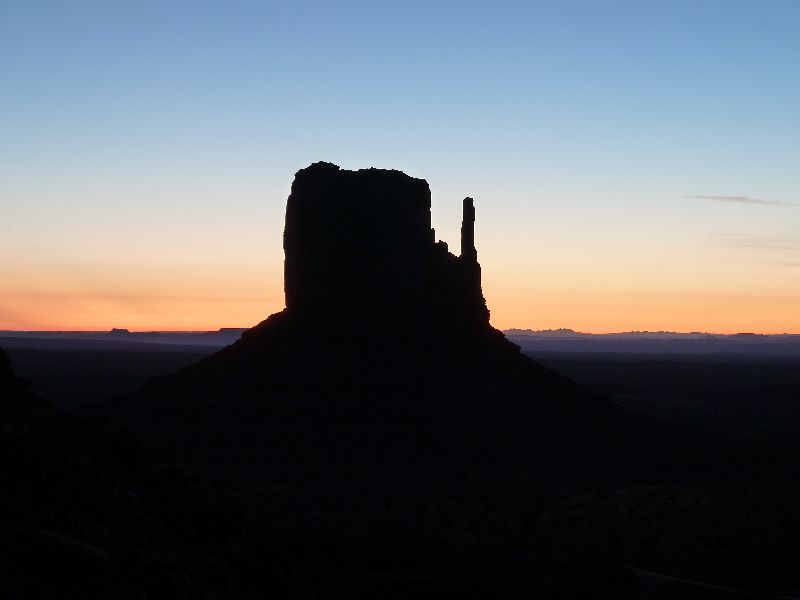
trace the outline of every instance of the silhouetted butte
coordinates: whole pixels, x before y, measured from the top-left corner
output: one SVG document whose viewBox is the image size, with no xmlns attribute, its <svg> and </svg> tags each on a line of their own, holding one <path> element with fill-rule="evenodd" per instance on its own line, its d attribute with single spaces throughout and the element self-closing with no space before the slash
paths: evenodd
<svg viewBox="0 0 800 600">
<path fill-rule="evenodd" d="M 472 198 L 464 199 L 460 255 L 452 254 L 431 228 L 431 194 L 427 182 L 393 170 L 368 169 L 351 172 L 321 161 L 297 172 L 287 203 L 284 237 L 286 308 L 244 333 L 238 342 L 171 376 L 159 378 L 114 406 L 149 437 L 159 437 L 166 444 L 208 453 L 206 459 L 216 461 L 228 453 L 257 462 L 256 454 L 281 456 L 271 467 L 287 466 L 296 458 L 335 464 L 339 452 L 348 465 L 378 455 L 402 465 L 444 456 L 467 460 L 538 461 L 612 463 L 614 454 L 622 454 L 617 433 L 631 424 L 604 398 L 590 393 L 524 355 L 489 323 L 474 237 L 475 209 Z M 604 458 L 576 450 L 576 443 L 588 448 L 604 443 Z"/>
<path fill-rule="evenodd" d="M 220 385 L 241 387 L 246 381 L 248 393 L 317 387 L 327 391 L 382 392 L 474 389 L 476 384 L 502 385 L 509 376 L 535 379 L 538 385 L 564 385 L 569 382 L 519 354 L 519 349 L 489 324 L 489 313 L 481 289 L 481 270 L 474 241 L 475 212 L 472 198 L 465 198 L 460 256 L 450 253 L 446 243 L 436 240 L 431 224 L 431 194 L 427 182 L 393 170 L 370 169 L 349 171 L 321 161 L 297 172 L 287 204 L 284 236 L 286 308 L 243 334 L 240 341 L 178 374 L 181 386 L 202 380 L 203 390 Z"/>
</svg>

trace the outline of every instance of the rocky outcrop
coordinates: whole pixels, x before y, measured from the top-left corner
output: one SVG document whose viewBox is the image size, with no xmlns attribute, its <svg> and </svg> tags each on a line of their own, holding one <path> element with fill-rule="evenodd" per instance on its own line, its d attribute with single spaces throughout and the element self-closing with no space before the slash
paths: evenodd
<svg viewBox="0 0 800 600">
<path fill-rule="evenodd" d="M 355 397 L 413 395 L 409 406 L 428 393 L 481 396 L 510 385 L 517 391 L 572 384 L 519 353 L 519 349 L 489 324 L 489 312 L 481 288 L 481 273 L 474 236 L 475 210 L 473 199 L 464 199 L 460 256 L 449 253 L 446 242 L 436 241 L 431 222 L 431 193 L 427 182 L 393 170 L 366 169 L 352 172 L 321 161 L 297 172 L 288 198 L 284 236 L 285 261 L 284 278 L 286 308 L 244 333 L 238 342 L 197 364 L 146 387 L 147 397 L 168 393 L 174 398 L 208 397 L 245 402 L 248 397 L 269 405 L 281 404 L 283 398 L 308 398 L 308 392 L 334 399 L 344 410 Z"/>
<path fill-rule="evenodd" d="M 472 460 L 507 465 L 514 461 L 554 464 L 572 460 L 575 439 L 613 435 L 613 426 L 599 427 L 602 418 L 616 422 L 611 404 L 527 357 L 489 323 L 475 241 L 475 206 L 471 197 L 464 200 L 460 256 L 452 254 L 431 228 L 430 190 L 426 182 L 397 171 L 370 169 L 350 172 L 328 163 L 317 163 L 297 172 L 288 200 L 284 235 L 286 308 L 243 333 L 238 342 L 172 375 L 155 379 L 131 396 L 108 404 L 104 410 L 140 432 L 166 456 L 184 456 L 188 448 L 195 464 L 239 463 L 241 455 L 273 477 L 292 479 L 320 468 L 330 474 L 343 470 L 406 467 L 412 462 Z"/>
<path fill-rule="evenodd" d="M 559 388 L 574 394 L 573 383 L 529 359 L 489 323 L 489 312 L 481 288 L 481 271 L 475 243 L 475 206 L 472 198 L 464 198 L 460 256 L 452 254 L 431 228 L 431 193 L 427 182 L 394 170 L 366 169 L 352 172 L 321 161 L 297 172 L 288 198 L 283 239 L 285 254 L 284 280 L 286 308 L 243 333 L 239 341 L 177 374 L 152 382 L 137 394 L 139 401 L 118 404 L 142 419 L 149 401 L 163 413 L 181 405 L 221 406 L 235 403 L 263 406 L 265 411 L 287 403 L 322 402 L 350 411 L 358 398 L 375 403 L 379 397 L 394 397 L 413 413 L 429 394 L 436 394 L 442 405 L 465 403 L 470 397 L 481 403 L 503 390 L 504 397 L 536 395 L 543 402 L 544 390 Z"/>
<path fill-rule="evenodd" d="M 284 236 L 286 313 L 294 322 L 353 332 L 373 328 L 405 337 L 429 337 L 434 330 L 438 335 L 475 334 L 488 330 L 489 313 L 480 288 L 480 270 L 474 245 L 474 209 L 471 198 L 465 199 L 461 257 L 448 253 L 446 243 L 436 242 L 431 223 L 431 194 L 427 182 L 396 171 L 374 169 L 347 171 L 329 163 L 316 163 L 297 173 L 288 199 Z"/>
</svg>

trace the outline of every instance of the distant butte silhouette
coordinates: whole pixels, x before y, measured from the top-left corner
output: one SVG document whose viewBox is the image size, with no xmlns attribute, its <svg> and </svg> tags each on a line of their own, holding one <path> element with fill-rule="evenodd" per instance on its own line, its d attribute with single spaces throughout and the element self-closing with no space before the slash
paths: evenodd
<svg viewBox="0 0 800 600">
<path fill-rule="evenodd" d="M 394 170 L 348 170 L 320 161 L 296 173 L 287 202 L 284 236 L 286 308 L 243 333 L 239 341 L 172 375 L 152 380 L 132 396 L 111 403 L 111 412 L 123 417 L 144 435 L 184 449 L 222 446 L 214 461 L 226 454 L 261 452 L 282 456 L 281 464 L 291 464 L 292 457 L 341 464 L 381 453 L 403 462 L 415 455 L 423 461 L 446 455 L 484 460 L 494 453 L 503 460 L 572 460 L 577 443 L 585 445 L 615 438 L 615 431 L 628 426 L 609 400 L 536 363 L 492 326 L 481 286 L 481 271 L 474 237 L 475 207 L 472 198 L 464 198 L 460 255 L 452 254 L 431 228 L 431 193 L 427 182 Z M 222 441 L 222 429 L 232 440 Z M 247 450 L 230 449 L 244 443 Z"/>
<path fill-rule="evenodd" d="M 371 383 L 392 387 L 409 384 L 424 374 L 426 380 L 451 356 L 463 360 L 489 351 L 516 354 L 519 350 L 489 325 L 489 313 L 481 289 L 481 271 L 474 242 L 475 213 L 472 198 L 465 198 L 460 257 L 448 252 L 447 244 L 436 240 L 431 224 L 431 194 L 427 182 L 397 171 L 372 169 L 348 171 L 323 161 L 297 172 L 288 201 L 284 236 L 286 309 L 245 334 L 237 350 L 268 341 L 269 336 L 280 331 L 301 346 L 295 350 L 306 353 L 310 346 L 330 360 L 331 346 L 318 344 L 322 340 L 348 350 L 342 356 L 347 364 L 338 364 L 335 372 L 353 377 L 356 384 L 368 375 Z M 417 364 L 399 382 L 396 367 L 411 360 Z M 366 373 L 362 367 L 365 361 L 371 366 Z"/>
<path fill-rule="evenodd" d="M 288 199 L 284 237 L 286 313 L 297 321 L 324 328 L 333 325 L 352 331 L 373 327 L 404 338 L 430 337 L 431 326 L 449 336 L 454 334 L 474 336 L 487 333 L 489 314 L 481 291 L 480 269 L 474 244 L 474 210 L 472 198 L 465 198 L 460 257 L 448 253 L 446 242 L 436 242 L 431 223 L 431 193 L 426 181 L 410 177 L 398 171 L 376 170 L 347 171 L 328 163 L 317 163 L 297 173 Z"/>
<path fill-rule="evenodd" d="M 370 169 L 351 171 L 320 161 L 296 173 L 288 200 L 284 236 L 285 263 L 284 280 L 286 308 L 243 334 L 240 341 L 178 374 L 182 386 L 201 380 L 204 393 L 209 385 L 244 386 L 248 392 L 298 390 L 310 387 L 352 393 L 447 390 L 501 385 L 510 375 L 534 380 L 539 385 L 567 385 L 568 381 L 520 354 L 519 349 L 489 324 L 489 314 L 481 287 L 481 271 L 474 240 L 475 207 L 472 198 L 464 198 L 460 256 L 450 253 L 445 242 L 437 241 L 431 225 L 431 193 L 427 182 L 394 170 Z"/>
</svg>

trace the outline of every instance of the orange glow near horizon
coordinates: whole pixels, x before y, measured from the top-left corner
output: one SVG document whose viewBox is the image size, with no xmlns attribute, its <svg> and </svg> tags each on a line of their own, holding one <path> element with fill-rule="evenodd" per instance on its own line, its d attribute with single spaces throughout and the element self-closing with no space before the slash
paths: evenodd
<svg viewBox="0 0 800 600">
<path fill-rule="evenodd" d="M 784 296 L 761 296 L 675 293 L 671 294 L 570 292 L 558 289 L 533 291 L 523 294 L 488 288 L 486 292 L 494 326 L 500 329 L 550 329 L 567 328 L 587 333 L 609 333 L 629 331 L 698 331 L 727 334 L 745 332 L 769 334 L 800 333 L 800 317 L 786 310 L 792 303 Z M 0 329 L 31 331 L 104 331 L 117 327 L 137 331 L 205 331 L 228 327 L 250 327 L 284 307 L 281 287 L 261 285 L 247 293 L 215 294 L 212 289 L 190 289 L 184 294 L 133 293 L 100 294 L 33 291 L 22 293 L 4 293 L 0 319 Z"/>
<path fill-rule="evenodd" d="M 641 2 L 518 3 L 501 10 L 435 8 L 424 13 L 379 3 L 369 10 L 344 9 L 330 2 L 311 19 L 301 2 L 249 2 L 236 11 L 221 3 L 202 3 L 187 16 L 183 3 L 160 3 L 157 15 L 129 3 L 40 3 L 13 1 L 2 4 L 3 81 L 0 158 L 0 330 L 203 330 L 252 326 L 283 307 L 283 237 L 287 203 L 296 172 L 322 160 L 346 170 L 394 169 L 425 181 L 430 191 L 430 225 L 438 238 L 458 253 L 464 197 L 474 198 L 476 245 L 493 326 L 503 329 L 571 329 L 584 332 L 657 331 L 800 333 L 800 194 L 797 97 L 800 1 L 781 0 L 755 15 L 752 3 L 725 3 L 724 24 L 717 3 L 662 2 L 656 20 Z"/>
<path fill-rule="evenodd" d="M 122 327 L 133 331 L 205 331 L 228 327 L 251 327 L 283 307 L 283 292 L 279 274 L 263 265 L 229 266 L 207 270 L 199 265 L 182 265 L 178 268 L 143 266 L 129 268 L 84 266 L 77 272 L 61 268 L 56 271 L 48 270 L 47 286 L 35 283 L 32 277 L 15 279 L 27 283 L 5 290 L 0 282 L 0 330 L 45 331 L 103 331 Z"/>
<path fill-rule="evenodd" d="M 479 259 L 483 267 L 483 288 L 494 327 L 540 330 L 566 328 L 588 333 L 656 331 L 727 333 L 800 333 L 800 280 L 786 276 L 794 270 L 783 264 L 764 264 L 735 248 L 733 256 L 695 245 L 669 246 L 669 253 L 656 244 L 630 254 L 625 244 L 614 246 L 615 236 L 585 242 L 580 236 L 562 240 L 541 235 L 532 243 L 525 230 L 505 229 L 502 236 L 493 230 L 479 237 Z M 0 265 L 0 330 L 59 331 L 104 331 L 119 327 L 135 331 L 207 331 L 227 327 L 250 327 L 283 308 L 283 256 L 280 235 L 266 236 L 256 227 L 250 237 L 227 235 L 224 242 L 207 249 L 200 239 L 176 248 L 151 245 L 142 255 L 129 251 L 94 259 L 87 252 L 57 261 L 48 258 L 57 252 Z"/>
<path fill-rule="evenodd" d="M 498 296 L 490 304 L 492 325 L 500 329 L 531 329 L 538 330 L 567 328 L 586 333 L 614 333 L 636 331 L 702 332 L 724 334 L 732 334 L 745 332 L 763 334 L 800 333 L 800 317 L 786 310 L 791 304 L 786 297 L 727 296 L 712 294 L 665 294 L 661 295 L 610 293 L 599 294 L 569 293 L 554 291 L 535 296 L 517 297 Z"/>
<path fill-rule="evenodd" d="M 3 307 L 0 324 L 0 330 L 35 331 L 105 331 L 115 328 L 124 328 L 133 331 L 207 331 L 227 327 L 251 327 L 283 307 L 260 299 L 248 298 L 197 298 L 188 300 L 180 297 L 155 299 L 100 296 L 60 296 L 54 295 L 36 298 L 23 295 L 3 301 L 9 306 Z M 53 313 L 50 309 L 54 303 L 66 308 L 64 313 Z M 16 314 L 21 316 L 18 320 L 6 320 Z"/>
</svg>

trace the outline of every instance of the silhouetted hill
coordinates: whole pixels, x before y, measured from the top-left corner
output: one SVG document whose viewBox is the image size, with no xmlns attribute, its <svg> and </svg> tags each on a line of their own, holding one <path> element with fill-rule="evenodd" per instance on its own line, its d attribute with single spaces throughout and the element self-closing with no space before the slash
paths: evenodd
<svg viewBox="0 0 800 600">
<path fill-rule="evenodd" d="M 567 379 L 533 362 L 489 324 L 489 314 L 481 289 L 481 271 L 474 242 L 474 204 L 465 198 L 460 256 L 450 253 L 431 228 L 430 191 L 426 182 L 395 171 L 376 170 L 347 171 L 327 163 L 317 163 L 297 173 L 289 196 L 284 236 L 286 308 L 245 333 L 238 342 L 172 376 L 157 379 L 114 408 L 150 433 L 162 426 L 178 435 L 185 417 L 197 423 L 226 423 L 234 429 L 255 419 L 264 427 L 258 444 L 293 460 L 335 464 L 338 447 L 349 446 L 348 468 L 363 460 L 374 467 L 375 456 L 382 453 L 388 462 L 444 455 L 528 460 L 568 440 L 592 434 L 597 420 L 618 418 L 609 401 L 586 392 Z M 287 434 L 269 434 L 275 426 Z M 312 440 L 307 448 L 297 439 Z"/>
<path fill-rule="evenodd" d="M 284 236 L 286 308 L 245 333 L 237 343 L 180 374 L 187 383 L 191 372 L 229 384 L 245 379 L 262 381 L 265 392 L 272 387 L 336 386 L 346 379 L 352 387 L 369 391 L 373 385 L 393 389 L 462 385 L 484 378 L 485 370 L 472 371 L 472 363 L 487 362 L 487 370 L 510 360 L 546 385 L 567 385 L 566 380 L 520 356 L 519 349 L 489 325 L 489 313 L 481 290 L 479 265 L 474 244 L 474 209 L 472 199 L 465 198 L 461 256 L 450 254 L 444 242 L 436 242 L 430 215 L 430 191 L 426 182 L 395 171 L 377 170 L 346 171 L 328 163 L 317 163 L 297 173 L 287 205 Z M 273 352 L 282 355 L 280 369 L 274 362 Z M 309 353 L 312 345 L 324 346 L 317 354 Z M 298 374 L 313 374 L 313 382 Z"/>
<path fill-rule="evenodd" d="M 450 253 L 431 228 L 430 191 L 426 182 L 399 172 L 371 169 L 350 172 L 328 163 L 317 163 L 297 173 L 288 200 L 284 235 L 286 308 L 244 333 L 238 342 L 170 376 L 157 378 L 131 397 L 114 403 L 107 409 L 138 429 L 157 449 L 181 463 L 230 465 L 245 457 L 277 477 L 292 479 L 302 473 L 347 471 L 367 473 L 456 461 L 507 467 L 534 468 L 566 473 L 644 473 L 670 476 L 680 464 L 685 473 L 706 469 L 697 451 L 706 442 L 693 434 L 616 410 L 609 400 L 534 362 L 489 324 L 489 314 L 481 289 L 481 272 L 474 240 L 475 209 L 471 198 L 465 199 L 460 255 Z"/>
<path fill-rule="evenodd" d="M 229 496 L 189 480 L 175 472 L 156 471 L 142 456 L 135 442 L 98 421 L 59 414 L 44 400 L 29 393 L 29 383 L 15 376 L 6 354 L 0 348 L 0 565 L 0 592 L 4 598 L 123 598 L 240 598 L 244 595 L 225 559 L 218 553 L 218 544 L 237 543 L 241 538 L 241 507 Z"/>
</svg>

